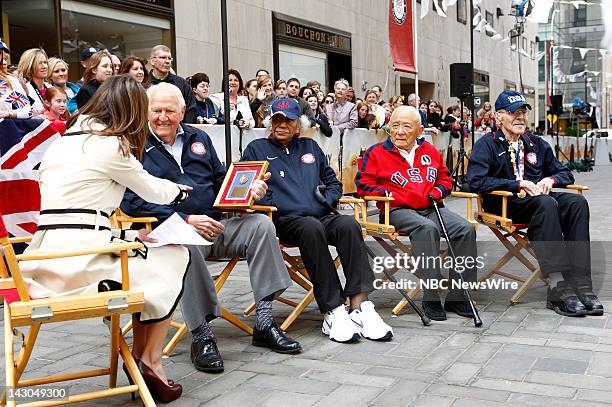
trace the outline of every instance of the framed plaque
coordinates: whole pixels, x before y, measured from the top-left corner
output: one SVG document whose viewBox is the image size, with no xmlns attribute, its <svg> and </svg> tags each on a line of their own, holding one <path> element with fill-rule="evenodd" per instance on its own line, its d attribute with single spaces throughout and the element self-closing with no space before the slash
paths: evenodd
<svg viewBox="0 0 612 407">
<path fill-rule="evenodd" d="M 268 161 L 246 161 L 244 162 L 237 162 L 231 164 L 215 201 L 214 207 L 222 209 L 242 209 L 251 207 L 254 200 L 250 190 L 251 186 L 254 181 L 263 179 L 268 167 Z"/>
</svg>

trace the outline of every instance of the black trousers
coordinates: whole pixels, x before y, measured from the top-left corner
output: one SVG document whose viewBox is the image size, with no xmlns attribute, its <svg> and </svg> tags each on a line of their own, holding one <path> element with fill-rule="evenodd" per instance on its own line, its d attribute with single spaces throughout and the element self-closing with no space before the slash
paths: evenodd
<svg viewBox="0 0 612 407">
<path fill-rule="evenodd" d="M 319 218 L 308 216 L 279 216 L 274 222 L 276 227 L 277 235 L 282 242 L 298 246 L 304 263 L 314 287 L 314 295 L 321 313 L 330 311 L 344 303 L 345 298 L 361 293 L 366 293 L 374 290 L 373 284 L 374 274 L 369 264 L 360 227 L 352 216 L 330 214 Z M 336 246 L 346 280 L 346 286 L 342 288 L 328 245 Z"/>
<path fill-rule="evenodd" d="M 561 272 L 565 280 L 569 281 L 574 284 L 592 284 L 591 275 L 591 266 L 589 224 L 589 207 L 585 198 L 579 194 L 551 191 L 549 195 L 529 196 L 524 198 L 510 197 L 508 215 L 515 223 L 528 223 L 528 238 L 536 253 L 540 267 L 544 276 L 557 272 Z"/>
</svg>

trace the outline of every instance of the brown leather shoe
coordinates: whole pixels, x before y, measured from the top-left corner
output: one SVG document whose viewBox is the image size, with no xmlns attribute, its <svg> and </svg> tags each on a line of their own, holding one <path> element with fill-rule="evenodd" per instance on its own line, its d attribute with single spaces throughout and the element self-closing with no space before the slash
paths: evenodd
<svg viewBox="0 0 612 407">
<path fill-rule="evenodd" d="M 177 399 L 182 395 L 182 386 L 179 384 L 169 380 L 165 381 L 161 379 L 155 374 L 153 370 L 140 360 L 138 360 L 137 365 L 149 390 L 154 398 L 164 403 L 168 403 Z"/>
</svg>

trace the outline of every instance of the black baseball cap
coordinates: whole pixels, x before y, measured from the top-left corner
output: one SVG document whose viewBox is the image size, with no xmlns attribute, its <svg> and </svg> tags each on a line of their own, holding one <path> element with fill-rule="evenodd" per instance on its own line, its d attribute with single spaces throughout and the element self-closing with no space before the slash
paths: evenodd
<svg viewBox="0 0 612 407">
<path fill-rule="evenodd" d="M 80 54 L 80 61 L 84 61 L 88 59 L 95 53 L 99 51 L 100 50 L 94 47 L 87 47 L 89 48 L 85 48 Z"/>
</svg>

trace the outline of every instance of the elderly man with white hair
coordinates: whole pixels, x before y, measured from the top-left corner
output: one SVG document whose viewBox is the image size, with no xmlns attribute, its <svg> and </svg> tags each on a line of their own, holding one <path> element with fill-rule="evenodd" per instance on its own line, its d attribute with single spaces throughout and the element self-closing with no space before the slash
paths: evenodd
<svg viewBox="0 0 612 407">
<path fill-rule="evenodd" d="M 219 372 L 223 370 L 223 362 L 217 348 L 214 336 L 208 323 L 220 314 L 213 281 L 206 266 L 205 257 L 212 256 L 222 258 L 237 256 L 246 257 L 249 268 L 250 279 L 256 305 L 256 320 L 253 337 L 253 345 L 267 347 L 279 353 L 297 353 L 301 351 L 300 344 L 285 335 L 272 318 L 272 300 L 290 286 L 291 282 L 277 242 L 274 225 L 268 217 L 262 214 L 253 214 L 221 220 L 221 212 L 212 205 L 220 189 L 227 170 L 221 163 L 207 134 L 198 129 L 181 124 L 185 109 L 185 102 L 179 89 L 172 84 L 160 83 L 147 90 L 149 101 L 149 133 L 141 161 L 145 170 L 158 177 L 175 181 L 193 188 L 187 199 L 177 206 L 159 205 L 147 202 L 128 190 L 120 207 L 130 216 L 156 216 L 161 222 L 176 213 L 195 228 L 198 233 L 214 244 L 210 246 L 196 246 L 188 247 L 191 253 L 191 263 L 185 279 L 185 289 L 181 302 L 184 319 L 193 336 L 191 355 L 192 361 L 198 370 L 209 372 Z M 266 194 L 267 186 L 265 181 L 256 180 L 250 189 L 257 200 Z"/>
<path fill-rule="evenodd" d="M 429 261 L 429 259 L 439 259 L 441 228 L 430 196 L 439 201 L 451 193 L 452 181 L 441 154 L 434 146 L 420 137 L 423 131 L 418 110 L 411 106 L 401 106 L 394 111 L 390 119 L 390 137 L 385 141 L 369 148 L 364 155 L 362 164 L 355 178 L 359 196 L 393 196 L 389 218 L 390 223 L 399 231 L 408 235 L 412 245 L 413 256 L 423 259 L 422 266 L 419 271 L 421 280 L 441 280 L 440 261 Z M 445 208 L 441 208 L 440 212 L 453 245 L 457 258 L 476 260 L 476 233 L 472 225 L 465 219 Z M 472 310 L 461 289 L 449 289 L 443 309 L 437 289 L 424 289 L 423 309 L 431 319 L 440 321 L 446 319 L 446 311 L 454 312 L 463 317 L 472 317 Z M 466 266 L 463 275 L 466 281 L 476 279 L 476 268 Z M 452 270 L 449 278 L 459 281 Z"/>
</svg>

